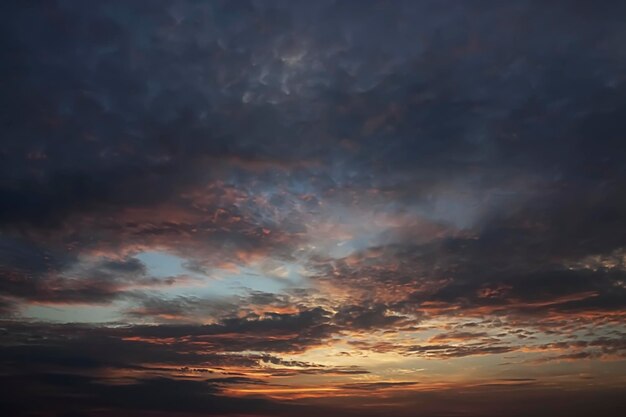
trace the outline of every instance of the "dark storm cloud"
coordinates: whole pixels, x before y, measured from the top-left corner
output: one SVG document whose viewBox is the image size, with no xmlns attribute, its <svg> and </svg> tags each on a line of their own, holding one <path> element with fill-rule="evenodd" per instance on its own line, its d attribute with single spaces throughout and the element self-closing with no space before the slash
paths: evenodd
<svg viewBox="0 0 626 417">
<path fill-rule="evenodd" d="M 246 400 L 230 398 L 222 394 L 223 387 L 240 384 L 265 385 L 264 377 L 254 378 L 255 371 L 280 377 L 304 375 L 360 375 L 368 372 L 357 367 L 335 367 L 298 361 L 289 361 L 267 354 L 238 353 L 239 350 L 272 350 L 261 338 L 253 339 L 251 335 L 261 335 L 265 338 L 278 337 L 285 334 L 281 327 L 281 318 L 277 324 L 245 325 L 251 332 L 241 331 L 233 321 L 219 329 L 214 326 L 200 326 L 100 327 L 80 325 L 27 324 L 16 322 L 3 322 L 0 348 L 1 366 L 4 382 L 14 387 L 3 392 L 0 404 L 12 413 L 57 410 L 68 410 L 68 398 L 83 398 L 77 402 L 72 400 L 70 409 L 89 410 L 103 407 L 116 410 L 196 412 L 205 415 L 217 415 L 250 412 L 270 413 L 270 402 L 261 400 Z M 232 339 L 219 337 L 234 334 L 249 339 L 244 347 L 236 345 Z M 109 372 L 118 372 L 125 381 L 122 385 L 105 375 Z M 232 369 L 241 369 L 253 376 L 232 376 Z M 158 401 L 150 400 L 153 395 L 161 396 Z M 297 344 L 293 340 L 289 342 L 290 349 Z M 38 398 L 38 404 L 33 403 L 29 398 Z M 273 368 L 265 367 L 271 363 Z M 258 346 L 252 344 L 257 340 Z"/>
<path fill-rule="evenodd" d="M 417 301 L 434 301 L 473 306 L 554 300 L 564 308 L 622 308 L 623 302 L 622 272 L 569 272 L 559 263 L 598 253 L 608 253 L 624 245 L 623 148 L 619 143 L 624 111 L 624 56 L 618 50 L 624 35 L 615 18 L 624 6 L 611 2 L 606 10 L 555 3 L 536 12 L 537 4 L 445 7 L 435 2 L 400 3 L 394 7 L 365 1 L 356 9 L 346 2 L 293 5 L 219 2 L 208 4 L 110 3 L 89 7 L 75 3 L 54 2 L 5 6 L 3 21 L 5 100 L 1 221 L 8 238 L 3 254 L 4 293 L 15 297 L 65 302 L 107 302 L 119 296 L 119 289 L 101 274 L 108 268 L 128 275 L 136 265 L 102 265 L 93 280 L 79 283 L 54 277 L 76 259 L 62 250 L 68 243 L 77 248 L 165 243 L 199 251 L 216 249 L 222 259 L 234 258 L 230 250 L 290 257 L 287 243 L 304 230 L 302 208 L 293 205 L 293 199 L 272 191 L 267 207 L 252 199 L 278 183 L 288 193 L 313 193 L 311 211 L 319 197 L 334 190 L 388 189 L 398 205 L 430 205 L 428 196 L 462 176 L 469 193 L 493 188 L 515 196 L 531 186 L 533 192 L 505 203 L 479 222 L 445 219 L 474 229 L 472 239 L 451 239 L 410 256 L 415 247 L 402 242 L 386 258 L 400 251 L 403 268 L 373 273 L 362 267 L 341 272 L 386 291 L 400 281 L 406 287 L 416 286 L 415 270 L 425 271 L 422 281 L 451 279 Z M 336 318 L 355 327 L 384 326 L 399 318 L 382 314 L 386 307 L 374 300 L 372 310 L 358 316 L 345 308 Z M 53 241 L 42 231 L 52 227 L 63 230 Z M 125 210 L 152 209 L 149 218 Z M 574 301 L 567 297 L 587 293 L 594 296 Z M 92 234 L 101 235 L 101 243 L 93 243 Z"/>
<path fill-rule="evenodd" d="M 236 325 L 234 319 L 224 325 L 204 326 L 186 326 L 178 325 L 101 327 L 82 325 L 25 324 L 4 322 L 2 329 L 3 342 L 0 346 L 3 371 L 20 374 L 45 370 L 52 372 L 75 372 L 113 369 L 156 374 L 171 372 L 203 372 L 228 374 L 230 368 L 245 369 L 252 372 L 263 369 L 263 373 L 272 372 L 279 376 L 306 374 L 329 374 L 340 375 L 363 374 L 368 372 L 358 367 L 336 367 L 306 362 L 285 360 L 268 353 L 261 354 L 252 352 L 292 352 L 321 342 L 324 336 L 319 329 L 310 329 L 305 318 L 296 329 L 285 319 L 270 319 L 251 323 L 249 318 Z M 265 364 L 276 365 L 271 369 L 266 369 Z"/>
<path fill-rule="evenodd" d="M 443 181 L 468 170 L 480 175 L 500 172 L 505 179 L 521 169 L 564 177 L 580 172 L 580 167 L 603 165 L 604 172 L 614 178 L 620 158 L 615 152 L 607 162 L 602 156 L 616 148 L 610 123 L 619 123 L 622 60 L 617 50 L 622 35 L 613 20 L 603 21 L 602 29 L 593 23 L 619 13 L 586 15 L 577 9 L 553 5 L 534 15 L 532 5 L 494 5 L 491 9 L 459 4 L 452 9 L 434 2 L 400 3 L 394 8 L 366 1 L 357 10 L 346 2 L 323 2 L 315 6 L 274 3 L 239 5 L 224 3 L 170 5 L 162 2 L 131 5 L 115 2 L 89 7 L 71 3 L 53 2 L 38 7 L 14 6 L 4 13 L 7 50 L 17 51 L 4 69 L 11 82 L 5 100 L 20 100 L 7 107 L 5 210 L 5 221 L 52 225 L 72 213 L 176 199 L 177 192 L 210 175 L 214 167 L 233 158 L 241 161 L 322 159 L 324 169 L 335 159 L 346 165 L 346 172 L 314 172 L 320 186 L 372 184 L 399 186 Z M 358 146 L 355 155 L 327 147 L 346 136 Z M 509 46 L 522 30 L 525 38 Z M 538 130 L 549 118 L 551 126 L 544 131 Z M 310 142 L 308 126 L 319 140 Z M 246 175 L 235 175 L 233 179 L 247 181 Z M 142 25 L 130 25 L 140 15 Z M 405 191 L 420 195 L 419 188 Z M 276 176 L 259 175 L 262 181 Z"/>
<path fill-rule="evenodd" d="M 63 325 L 25 324 L 14 322 L 5 322 L 2 331 L 6 342 L 1 346 L 3 360 L 16 369 L 23 367 L 36 369 L 43 365 L 77 368 L 117 367 L 133 369 L 139 364 L 168 364 L 174 366 L 220 366 L 229 365 L 252 366 L 260 361 L 305 368 L 310 366 L 299 362 L 287 362 L 273 358 L 270 354 L 251 356 L 245 352 L 299 352 L 321 343 L 335 332 L 328 313 L 321 309 L 315 309 L 294 314 L 267 314 L 263 317 L 250 315 L 242 318 L 224 318 L 220 323 L 207 325 L 187 324 L 118 326 L 109 327 L 72 324 Z"/>
<path fill-rule="evenodd" d="M 299 354 L 343 337 L 416 330 L 427 318 L 442 319 L 446 327 L 427 340 L 401 345 L 385 340 L 349 340 L 351 346 L 378 352 L 441 359 L 519 352 L 534 347 L 543 355 L 535 363 L 624 358 L 623 334 L 594 334 L 590 327 L 621 324 L 626 303 L 626 151 L 625 2 L 304 1 L 4 1 L 0 9 L 0 316 L 18 320 L 1 322 L 2 394 L 6 415 L 66 412 L 65 403 L 74 402 L 78 416 L 98 409 L 105 413 L 298 414 L 302 410 L 269 401 L 226 397 L 226 386 L 263 385 L 253 374 L 260 368 L 275 377 L 360 375 L 369 370 L 282 359 L 279 354 Z M 518 415 L 554 414 L 555 409 L 518 401 L 502 380 L 487 387 L 505 392 L 487 405 L 484 390 L 414 395 L 396 415 L 413 415 L 417 404 L 432 415 L 502 415 L 504 409 Z M 119 314 L 127 322 L 170 323 L 166 325 L 59 326 L 19 322 L 24 306 L 64 304 L 108 305 L 124 301 Z M 193 273 L 211 280 L 223 271 L 243 275 L 249 277 L 270 276 L 280 295 L 265 288 L 219 298 L 196 294 L 194 289 L 167 297 L 156 290 L 191 282 Z M 607 412 L 617 401 L 613 391 L 539 395 L 537 405 L 572 404 L 573 416 L 597 402 Z M 152 250 L 178 256 L 189 275 L 158 276 L 137 256 Z M 408 382 L 343 383 L 345 389 L 373 392 L 416 388 Z M 122 383 L 101 377 L 110 370 L 143 373 Z M 209 382 L 196 377 L 216 372 L 233 375 Z M 563 345 L 534 339 L 546 336 L 569 337 Z M 172 369 L 195 375 L 193 380 L 172 377 Z M 356 415 L 390 415 L 376 408 Z M 443 413 L 433 402 L 451 403 Z M 454 326 L 445 320 L 475 320 Z M 290 284 L 290 273 L 303 281 Z"/>
<path fill-rule="evenodd" d="M 266 413 L 273 408 L 270 401 L 255 399 L 237 399 L 219 395 L 219 385 L 208 381 L 190 380 L 179 380 L 164 378 L 151 378 L 120 385 L 107 383 L 93 378 L 64 374 L 32 374 L 7 381 L 5 376 L 5 383 L 20 383 L 20 389 L 12 388 L 2 394 L 2 407 L 17 416 L 35 412 L 39 413 L 62 412 L 70 410 L 85 410 L 88 416 L 91 411 L 104 408 L 126 413 L 157 412 L 161 413 L 172 412 L 199 413 L 206 415 L 227 415 L 240 413 L 259 412 Z M 39 398 L 41 402 L 37 404 L 27 400 L 34 397 Z"/>
<path fill-rule="evenodd" d="M 133 337 L 135 336 L 129 328 L 120 334 L 120 330 L 76 325 L 9 325 L 3 329 L 7 345 L 2 346 L 3 365 L 20 372 L 41 369 L 76 369 L 85 368 L 90 369 L 111 367 L 125 369 L 140 369 L 144 363 L 149 368 L 158 364 L 157 368 L 165 363 L 175 367 L 192 366 L 222 366 L 230 364 L 238 364 L 244 366 L 253 366 L 258 360 L 239 355 L 227 356 L 219 355 L 220 349 L 203 352 L 179 352 L 178 349 L 184 346 L 183 342 L 176 344 L 159 344 Z"/>
<path fill-rule="evenodd" d="M 613 1 L 605 12 L 553 4 L 535 14 L 536 4 L 476 6 L 458 3 L 452 8 L 433 2 L 400 2 L 392 8 L 376 2 L 362 2 L 357 9 L 347 2 L 307 4 L 214 2 L 209 4 L 151 2 L 132 5 L 115 2 L 89 7 L 75 3 L 53 2 L 36 6 L 4 6 L 5 51 L 15 51 L 4 68 L 9 93 L 2 96 L 6 99 L 2 220 L 6 229 L 51 227 L 70 220 L 81 223 L 90 212 L 112 214 L 113 222 L 91 225 L 109 240 L 133 230 L 137 243 L 159 233 L 187 241 L 191 230 L 214 224 L 201 217 L 182 223 L 159 218 L 135 228 L 118 213 L 121 208 L 166 204 L 196 213 L 195 203 L 179 199 L 181 194 L 218 177 L 254 194 L 277 181 L 290 191 L 306 188 L 313 193 L 332 189 L 372 187 L 395 190 L 398 201 L 424 201 L 433 188 L 463 175 L 473 179 L 469 189 L 488 187 L 514 188 L 518 178 L 543 176 L 533 184 L 546 204 L 523 216 L 560 220 L 557 227 L 588 241 L 589 249 L 600 250 L 623 245 L 623 238 L 612 233 L 621 226 L 623 202 L 619 192 L 624 181 L 617 133 L 623 110 L 623 56 L 618 53 L 623 35 L 613 18 L 623 7 Z M 243 216 L 250 225 L 202 236 L 254 249 L 266 243 L 249 232 L 252 225 L 272 226 L 264 212 L 253 206 L 247 210 L 217 201 L 202 205 L 202 212 L 223 209 L 224 220 Z M 559 203 L 566 198 L 585 203 L 579 208 Z M 594 225 L 592 230 L 573 231 L 573 224 Z M 74 239 L 84 244 L 88 235 L 73 231 Z M 298 169 L 296 161 L 315 161 Z M 599 182 L 605 189 L 592 199 Z M 279 169 L 287 166 L 289 179 Z"/>
<path fill-rule="evenodd" d="M 580 250 L 590 239 L 574 244 L 570 238 L 550 229 L 550 225 L 527 228 L 509 223 L 501 226 L 496 221 L 478 232 L 470 238 L 456 238 L 438 239 L 418 246 L 409 242 L 369 249 L 340 260 L 327 259 L 313 263 L 313 267 L 322 272 L 318 279 L 331 281 L 334 285 L 361 288 L 374 295 L 377 291 L 392 298 L 386 306 L 401 311 L 407 306 L 419 307 L 440 303 L 462 309 L 470 309 L 484 307 L 505 312 L 525 312 L 535 314 L 554 310 L 577 312 L 588 310 L 621 311 L 626 305 L 626 293 L 622 283 L 626 277 L 626 272 L 619 264 L 620 254 L 615 255 L 618 264 L 585 266 L 584 254 L 597 252 Z M 386 310 L 384 305 L 379 305 L 378 309 Z M 572 268 L 573 260 L 579 265 Z M 489 229 L 497 228 L 496 234 Z"/>
<path fill-rule="evenodd" d="M 242 351 L 297 352 L 319 343 L 336 331 L 331 322 L 332 314 L 320 308 L 311 309 L 292 314 L 265 313 L 263 317 L 253 314 L 240 318 L 224 318 L 220 323 L 200 326 L 195 324 L 186 325 L 134 326 L 128 330 L 128 335 L 144 338 L 179 338 L 186 337 L 197 338 L 205 343 L 209 347 L 233 352 Z M 120 334 L 124 334 L 125 330 L 120 330 Z"/>
</svg>

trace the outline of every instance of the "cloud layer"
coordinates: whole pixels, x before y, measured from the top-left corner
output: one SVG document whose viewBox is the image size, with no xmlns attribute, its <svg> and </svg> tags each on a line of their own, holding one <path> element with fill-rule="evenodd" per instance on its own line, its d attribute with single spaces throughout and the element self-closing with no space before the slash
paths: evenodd
<svg viewBox="0 0 626 417">
<path fill-rule="evenodd" d="M 591 404 L 606 415 L 622 415 L 626 365 L 626 182 L 624 133 L 626 104 L 625 5 L 621 2 L 592 2 L 290 1 L 19 1 L 0 5 L 0 122 L 0 377 L 9 389 L 0 396 L 0 413 L 18 416 L 165 416 L 412 415 L 437 416 L 588 415 Z"/>
</svg>

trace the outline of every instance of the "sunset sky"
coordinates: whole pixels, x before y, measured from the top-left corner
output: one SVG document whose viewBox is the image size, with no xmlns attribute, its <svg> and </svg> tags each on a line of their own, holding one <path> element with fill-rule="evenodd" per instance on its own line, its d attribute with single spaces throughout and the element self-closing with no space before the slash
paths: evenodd
<svg viewBox="0 0 626 417">
<path fill-rule="evenodd" d="M 188 0 L 23 0 L 0 1 L 0 416 L 13 417 L 551 417 L 626 416 L 626 1 Z"/>
</svg>

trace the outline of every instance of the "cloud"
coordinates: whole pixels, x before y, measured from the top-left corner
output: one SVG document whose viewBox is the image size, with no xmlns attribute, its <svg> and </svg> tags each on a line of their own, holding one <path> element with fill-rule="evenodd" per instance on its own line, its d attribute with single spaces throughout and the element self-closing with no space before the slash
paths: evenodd
<svg viewBox="0 0 626 417">
<path fill-rule="evenodd" d="M 343 386 L 348 389 L 365 390 L 372 390 L 377 391 L 381 389 L 389 389 L 407 387 L 411 387 L 417 384 L 416 382 L 373 382 L 369 383 L 359 383 L 347 384 Z"/>
<path fill-rule="evenodd" d="M 285 1 L 133 2 L 115 0 L 93 4 L 75 1 L 15 2 L 0 5 L 1 116 L 0 181 L 0 329 L 7 340 L 0 343 L 7 414 L 160 414 L 307 415 L 298 405 L 308 404 L 315 415 L 444 415 L 555 414 L 533 408 L 564 403 L 563 393 L 578 389 L 571 410 L 580 415 L 591 403 L 616 404 L 612 388 L 624 385 L 601 361 L 623 362 L 622 328 L 626 303 L 626 215 L 623 132 L 626 90 L 622 3 L 546 2 Z M 574 377 L 583 363 L 610 388 L 599 392 L 556 378 L 557 371 Z M 418 385 L 411 368 L 424 359 L 432 368 Z M 472 367 L 486 355 L 493 355 L 472 374 L 459 375 L 459 361 Z M 83 324 L 46 324 L 58 315 Z M 489 403 L 486 389 L 497 389 L 503 396 Z M 97 324 L 102 309 L 116 322 Z M 396 367 L 407 380 L 388 380 Z M 475 379 L 449 389 L 454 379 Z M 143 259 L 157 253 L 155 265 Z"/>
<path fill-rule="evenodd" d="M 95 411 L 102 407 L 111 408 L 137 415 L 141 412 L 173 412 L 202 413 L 210 415 L 228 415 L 251 412 L 262 412 L 271 409 L 271 403 L 265 400 L 235 399 L 219 395 L 218 385 L 208 381 L 188 380 L 178 380 L 163 378 L 155 378 L 140 380 L 124 384 L 110 384 L 84 377 L 62 374 L 35 374 L 21 380 L 21 390 L 11 390 L 3 395 L 3 402 L 7 408 L 23 413 L 56 411 L 61 412 L 73 409 L 81 409 Z M 18 401 L 25 400 L 28 395 L 35 395 L 43 401 L 38 404 Z M 37 384 L 45 386 L 48 391 L 37 393 Z M 70 405 L 68 405 L 69 398 L 73 398 Z M 229 383 L 238 383 L 232 379 Z"/>
</svg>

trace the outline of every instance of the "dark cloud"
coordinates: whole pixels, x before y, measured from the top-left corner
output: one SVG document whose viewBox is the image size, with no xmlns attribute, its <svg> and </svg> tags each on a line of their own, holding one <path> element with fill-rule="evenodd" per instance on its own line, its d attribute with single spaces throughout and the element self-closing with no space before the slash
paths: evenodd
<svg viewBox="0 0 626 417">
<path fill-rule="evenodd" d="M 194 324 L 186 325 L 134 326 L 128 329 L 129 335 L 147 338 L 172 338 L 191 337 L 203 339 L 208 346 L 215 344 L 218 350 L 237 351 L 253 350 L 257 351 L 296 352 L 307 348 L 320 342 L 333 333 L 333 326 L 330 322 L 331 314 L 321 308 L 317 308 L 293 314 L 267 313 L 262 317 L 254 314 L 243 318 L 225 318 L 220 323 L 202 326 Z M 126 330 L 120 330 L 120 334 L 124 334 Z"/>
<path fill-rule="evenodd" d="M 418 404 L 425 415 L 503 415 L 501 404 L 523 403 L 518 415 L 541 415 L 535 407 L 563 403 L 565 394 L 545 389 L 567 384 L 535 378 L 479 380 L 445 411 L 432 405 L 448 403 L 450 393 L 420 394 L 413 380 L 378 380 L 397 372 L 348 364 L 374 353 L 421 359 L 474 360 L 480 355 L 512 356 L 509 365 L 558 367 L 588 361 L 610 388 L 576 395 L 572 415 L 588 409 L 580 400 L 617 404 L 612 389 L 624 381 L 605 374 L 603 360 L 623 364 L 623 323 L 626 304 L 626 147 L 623 143 L 626 105 L 625 3 L 617 1 L 593 2 L 287 1 L 88 1 L 4 2 L 0 7 L 0 324 L 5 341 L 0 344 L 3 385 L 7 385 L 0 408 L 6 415 L 160 415 L 291 415 L 302 412 L 295 402 L 314 404 L 311 414 L 324 413 L 314 380 L 339 398 L 363 391 L 402 405 L 392 411 L 351 399 L 328 414 L 404 416 Z M 79 322 L 118 320 L 104 324 L 40 324 L 56 317 Z M 516 382 L 533 401 L 519 401 L 506 388 Z M 489 403 L 481 389 L 503 390 L 502 398 Z M 323 364 L 300 358 L 309 354 L 329 359 Z M 372 381 L 346 381 L 366 374 Z"/>
<path fill-rule="evenodd" d="M 387 311 L 387 306 L 383 305 L 377 305 L 369 308 L 356 306 L 348 306 L 343 308 L 334 316 L 334 320 L 338 323 L 352 330 L 365 330 L 373 328 L 381 328 L 390 327 L 395 323 L 402 321 L 403 317 L 399 316 L 386 315 Z"/>
<path fill-rule="evenodd" d="M 390 388 L 394 388 L 409 387 L 413 386 L 417 384 L 416 382 L 381 382 L 379 383 L 362 383 L 346 384 L 345 387 L 350 389 L 365 390 L 376 390 Z"/>
<path fill-rule="evenodd" d="M 87 416 L 103 407 L 137 415 L 141 412 L 173 412 L 200 413 L 207 415 L 229 415 L 250 412 L 262 412 L 271 409 L 271 403 L 263 400 L 234 399 L 219 395 L 219 386 L 209 381 L 189 380 L 178 380 L 163 378 L 154 378 L 139 380 L 125 384 L 110 384 L 98 381 L 91 378 L 65 374 L 34 374 L 18 379 L 4 380 L 6 384 L 20 381 L 21 385 L 19 390 L 11 389 L 3 393 L 2 402 L 8 410 L 18 410 L 25 415 L 29 413 L 48 413 L 52 411 L 65 412 L 69 410 L 86 410 Z M 39 404 L 26 401 L 30 395 L 40 399 Z M 45 387 L 44 391 L 38 391 L 38 387 Z"/>
</svg>

